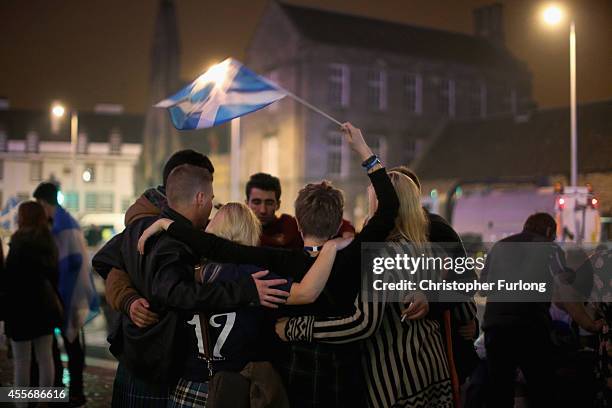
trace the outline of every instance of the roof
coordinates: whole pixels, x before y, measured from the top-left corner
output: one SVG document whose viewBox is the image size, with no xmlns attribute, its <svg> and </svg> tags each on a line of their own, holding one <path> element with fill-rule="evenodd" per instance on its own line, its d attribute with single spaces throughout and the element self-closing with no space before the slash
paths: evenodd
<svg viewBox="0 0 612 408">
<path fill-rule="evenodd" d="M 70 142 L 70 120 L 69 115 L 59 120 L 60 124 L 59 133 L 53 134 L 51 130 L 51 114 L 47 111 L 42 111 L 19 109 L 0 110 L 0 129 L 6 132 L 8 139 L 16 140 L 25 139 L 27 134 L 31 131 L 37 131 L 40 141 L 63 141 Z M 144 116 L 135 114 L 108 114 L 88 112 L 78 112 L 79 132 L 86 132 L 89 142 L 108 142 L 111 132 L 118 130 L 124 143 L 142 143 L 142 137 L 144 122 Z"/>
<path fill-rule="evenodd" d="M 469 122 L 449 122 L 446 128 L 420 160 L 415 169 L 423 180 L 447 179 L 460 180 L 480 180 L 496 178 L 510 179 L 524 177 L 545 177 L 561 174 L 569 174 L 570 162 L 570 115 L 569 108 L 539 110 L 533 112 L 527 121 L 521 123 L 511 117 Z M 612 100 L 579 105 L 577 113 L 578 133 L 578 173 L 607 172 L 612 170 Z"/>
<path fill-rule="evenodd" d="M 323 10 L 280 3 L 281 8 L 299 31 L 306 37 L 316 42 L 346 46 L 379 50 L 436 60 L 441 60 L 473 65 L 527 70 L 527 66 L 505 49 L 494 45 L 486 39 L 472 35 L 416 26 Z"/>
</svg>

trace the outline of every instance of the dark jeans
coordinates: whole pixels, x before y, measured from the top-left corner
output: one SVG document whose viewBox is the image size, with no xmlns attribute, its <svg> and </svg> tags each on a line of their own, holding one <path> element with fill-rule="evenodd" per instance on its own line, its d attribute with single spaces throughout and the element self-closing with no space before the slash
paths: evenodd
<svg viewBox="0 0 612 408">
<path fill-rule="evenodd" d="M 505 408 L 512 408 L 514 404 L 514 396 L 516 369 L 520 368 L 527 382 L 527 388 L 530 405 L 538 408 L 555 406 L 553 384 L 554 369 L 553 364 L 553 346 L 551 342 L 549 332 L 543 327 L 515 327 L 513 328 L 490 328 L 485 331 L 485 343 L 487 355 L 487 368 L 489 375 L 487 398 L 488 407 Z"/>
<path fill-rule="evenodd" d="M 70 382 L 69 393 L 71 397 L 78 397 L 83 395 L 83 373 L 85 362 L 85 356 L 83 347 L 81 343 L 81 338 L 82 332 L 80 332 L 74 340 L 73 342 L 69 342 L 66 337 L 62 334 L 63 342 L 68 358 L 68 369 L 70 376 Z M 53 348 L 53 353 L 55 365 L 55 386 L 63 386 L 63 365 L 60 356 L 60 352 L 56 338 L 54 335 Z"/>
</svg>

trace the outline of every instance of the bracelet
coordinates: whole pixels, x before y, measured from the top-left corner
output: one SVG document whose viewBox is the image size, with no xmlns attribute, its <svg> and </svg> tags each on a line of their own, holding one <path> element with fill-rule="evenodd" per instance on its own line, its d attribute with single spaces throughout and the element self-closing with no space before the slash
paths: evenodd
<svg viewBox="0 0 612 408">
<path fill-rule="evenodd" d="M 377 156 L 375 155 L 373 155 L 369 157 L 361 163 L 361 166 L 365 168 L 368 168 L 369 165 L 377 160 Z"/>
<path fill-rule="evenodd" d="M 377 165 L 382 165 L 381 161 L 377 158 L 365 168 L 367 169 L 365 170 L 369 171 Z"/>
</svg>

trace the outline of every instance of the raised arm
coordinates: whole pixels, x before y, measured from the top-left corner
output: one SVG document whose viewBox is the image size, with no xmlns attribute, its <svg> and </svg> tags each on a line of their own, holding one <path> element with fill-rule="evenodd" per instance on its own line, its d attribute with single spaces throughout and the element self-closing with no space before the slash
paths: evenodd
<svg viewBox="0 0 612 408">
<path fill-rule="evenodd" d="M 361 242 L 379 242 L 385 240 L 394 227 L 399 208 L 399 201 L 394 188 L 379 158 L 373 155 L 372 151 L 365 141 L 360 129 L 356 128 L 349 123 L 345 123 L 342 128 L 344 132 L 346 140 L 351 147 L 358 155 L 367 172 L 375 192 L 378 204 L 375 212 L 358 236 L 358 240 L 353 244 L 359 248 Z"/>
</svg>

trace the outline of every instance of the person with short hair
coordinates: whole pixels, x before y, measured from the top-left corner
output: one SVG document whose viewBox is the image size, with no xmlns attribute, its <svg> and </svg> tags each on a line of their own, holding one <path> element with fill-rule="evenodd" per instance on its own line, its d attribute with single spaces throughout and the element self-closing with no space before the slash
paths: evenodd
<svg viewBox="0 0 612 408">
<path fill-rule="evenodd" d="M 404 300 L 409 306 L 389 301 L 387 295 L 375 291 L 367 296 L 361 290 L 355 300 L 356 310 L 351 315 L 327 316 L 302 316 L 280 319 L 276 326 L 277 333 L 284 341 L 299 342 L 316 342 L 339 346 L 363 341 L 362 371 L 365 378 L 366 392 L 365 398 L 369 407 L 410 407 L 418 405 L 436 407 L 453 407 L 453 402 L 448 362 L 444 349 L 440 325 L 436 319 L 428 316 L 429 304 L 424 294 L 418 291 L 408 292 Z M 416 257 L 431 250 L 426 246 L 428 225 L 425 212 L 421 207 L 419 190 L 414 182 L 402 173 L 390 171 L 389 176 L 399 199 L 400 205 L 394 228 L 386 240 L 394 243 L 395 253 Z M 422 270 L 415 271 L 415 281 L 437 278 L 425 274 Z M 372 284 L 369 275 L 363 273 L 361 287 L 366 288 Z M 389 273 L 382 276 L 386 281 L 396 281 L 401 278 Z M 376 198 L 370 195 L 370 214 L 377 205 Z M 393 256 L 394 252 L 390 251 L 387 256 Z M 382 353 L 381 345 L 386 345 Z"/>
<path fill-rule="evenodd" d="M 275 216 L 281 205 L 281 186 L 278 178 L 266 173 L 256 173 L 251 176 L 245 187 L 246 199 L 246 203 L 252 211 L 256 214 L 262 225 L 261 246 L 292 248 L 301 248 L 303 244 L 301 237 L 298 230 L 295 218 L 290 215 L 284 213 L 279 216 Z"/>
<path fill-rule="evenodd" d="M 504 407 L 513 407 L 516 369 L 520 368 L 526 380 L 529 400 L 535 406 L 557 406 L 554 379 L 553 344 L 551 340 L 552 321 L 549 309 L 553 299 L 559 299 L 555 303 L 564 307 L 579 325 L 585 329 L 594 332 L 601 330 L 602 321 L 593 321 L 585 312 L 583 303 L 572 301 L 567 294 L 573 291 L 563 280 L 563 276 L 570 271 L 566 264 L 564 251 L 555 243 L 557 223 L 549 213 L 535 213 L 528 217 L 521 232 L 498 241 L 489 251 L 481 277 L 482 282 L 497 282 L 501 279 L 510 282 L 528 282 L 545 283 L 548 290 L 529 302 L 516 302 L 511 299 L 517 296 L 504 290 L 498 290 L 488 295 L 483 324 L 489 382 L 486 399 L 489 406 Z"/>
<path fill-rule="evenodd" d="M 271 247 L 279 247 L 291 249 L 299 248 L 303 247 L 302 237 L 299 231 L 295 217 L 284 213 L 279 216 L 275 216 L 281 205 L 281 184 L 278 178 L 266 173 L 257 173 L 252 175 L 246 185 L 246 203 L 257 216 L 261 222 L 262 226 L 261 245 Z M 335 237 L 352 238 L 355 234 L 355 230 L 349 221 L 343 219 Z"/>
<path fill-rule="evenodd" d="M 202 372 L 207 372 L 205 364 L 197 361 L 197 342 L 193 326 L 189 325 L 194 310 L 202 310 L 222 312 L 249 305 L 281 303 L 285 301 L 273 295 L 284 296 L 285 292 L 270 288 L 286 281 L 277 279 L 262 281 L 265 271 L 244 277 L 234 282 L 216 282 L 203 285 L 197 284 L 194 279 L 194 269 L 200 258 L 185 245 L 167 235 L 163 235 L 150 242 L 145 255 L 140 256 L 137 249 L 138 237 L 157 218 L 145 217 L 132 221 L 125 231 L 113 238 L 94 256 L 93 263 L 97 272 L 104 276 L 112 268 L 121 269 L 127 272 L 134 287 L 150 304 L 150 309 L 160 317 L 153 330 L 142 329 L 128 319 L 122 319 L 121 329 L 117 334 L 120 346 L 117 354 L 120 362 L 113 389 L 113 406 L 166 406 L 178 380 L 190 367 L 199 365 Z M 167 178 L 166 185 L 167 207 L 162 210 L 161 216 L 184 222 L 196 228 L 203 228 L 211 212 L 213 199 L 212 174 L 206 168 L 188 164 L 183 164 L 174 168 Z M 206 393 L 196 395 L 196 402 L 205 401 Z"/>
<path fill-rule="evenodd" d="M 125 225 L 127 226 L 133 221 L 146 217 L 158 217 L 162 210 L 167 206 L 166 189 L 166 183 L 169 175 L 176 167 L 187 164 L 206 169 L 213 176 L 215 168 L 209 158 L 201 153 L 191 149 L 185 149 L 173 153 L 165 163 L 162 173 L 162 185 L 146 190 L 127 210 L 125 216 Z M 121 312 L 128 317 L 139 327 L 145 327 L 158 321 L 158 316 L 150 311 L 148 302 L 134 289 L 126 272 L 113 267 L 107 274 L 101 275 L 105 280 L 105 291 L 106 301 L 113 310 Z"/>
<path fill-rule="evenodd" d="M 201 313 L 199 318 L 203 341 L 200 347 L 200 353 L 213 359 L 211 366 L 213 377 L 209 387 L 208 404 L 215 404 L 221 401 L 224 406 L 259 406 L 263 403 L 278 407 L 288 407 L 288 400 L 280 377 L 270 362 L 278 357 L 278 342 L 274 334 L 274 316 L 262 309 L 242 308 L 232 312 L 219 314 Z M 258 246 L 261 229 L 261 222 L 246 205 L 241 203 L 227 203 L 220 208 L 208 224 L 205 231 L 244 245 Z M 341 240 L 330 240 L 325 245 L 316 261 L 301 282 L 290 281 L 280 288 L 289 292 L 287 304 L 304 304 L 314 302 L 325 285 L 335 258 L 337 245 L 347 245 Z M 256 272 L 261 268 L 251 265 L 205 261 L 196 272 L 196 281 L 204 283 L 218 281 L 232 281 Z M 188 395 L 194 387 L 193 376 L 191 381 L 184 379 L 179 380 L 175 394 Z M 208 351 L 204 342 L 208 337 Z M 184 401 L 190 398 L 177 398 Z M 200 378 L 207 373 L 200 373 Z"/>
<path fill-rule="evenodd" d="M 300 250 L 286 250 L 275 248 L 241 246 L 197 230 L 184 223 L 161 219 L 147 229 L 141 238 L 142 243 L 162 230 L 167 230 L 168 234 L 189 244 L 199 255 L 213 260 L 254 264 L 267 267 L 271 272 L 281 275 L 286 274 L 295 281 L 300 282 L 326 242 L 333 237 L 340 227 L 343 209 L 334 188 L 325 183 L 319 183 L 319 187 L 306 189 L 296 201 L 308 201 L 314 206 L 300 215 L 309 217 L 308 211 L 314 214 L 325 209 L 325 213 L 332 225 L 321 226 L 321 230 L 312 229 L 298 217 L 297 221 L 303 235 L 304 247 Z M 291 307 L 286 307 L 287 313 L 324 316 L 350 314 L 354 312 L 354 302 L 361 285 L 361 243 L 366 242 L 383 242 L 394 227 L 399 205 L 397 195 L 382 164 L 367 145 L 360 130 L 346 122 L 341 128 L 348 143 L 359 156 L 372 184 L 371 191 L 377 198 L 378 204 L 367 224 L 349 245 L 337 253 L 330 277 L 322 293 L 312 305 Z M 362 392 L 363 377 L 360 368 L 361 349 L 357 343 L 339 346 L 317 343 L 290 345 L 289 355 L 281 368 L 292 407 L 364 406 L 365 402 Z M 320 196 L 315 192 L 319 188 L 329 193 Z M 301 327 L 292 327 L 299 331 Z"/>
<path fill-rule="evenodd" d="M 93 281 L 85 239 L 78 222 L 58 203 L 58 186 L 47 181 L 39 184 L 33 193 L 33 197 L 44 209 L 48 218 L 52 222 L 51 232 L 55 240 L 59 254 L 59 291 L 64 307 L 64 321 L 61 327 L 61 333 L 68 358 L 68 369 L 70 376 L 69 398 L 72 405 L 76 406 L 83 405 L 86 400 L 83 389 L 83 371 L 85 364 L 85 356 L 82 342 L 79 333 L 86 322 L 97 314 L 99 309 L 99 299 Z M 63 375 L 62 370 L 63 366 L 59 357 L 59 352 L 55 351 L 56 376 L 55 381 L 57 385 L 61 384 Z"/>
<path fill-rule="evenodd" d="M 18 210 L 18 229 L 12 236 L 6 262 L 6 268 L 1 278 L 2 286 L 6 293 L 6 332 L 11 344 L 14 355 L 14 386 L 19 387 L 26 387 L 30 385 L 31 352 L 33 347 L 39 378 L 38 387 L 52 387 L 54 382 L 54 363 L 52 353 L 53 334 L 55 327 L 60 327 L 63 323 L 61 302 L 57 292 L 58 278 L 58 250 L 48 225 L 45 211 L 41 205 L 33 201 L 27 201 L 20 204 Z M 26 402 L 17 406 L 27 406 Z"/>
</svg>

